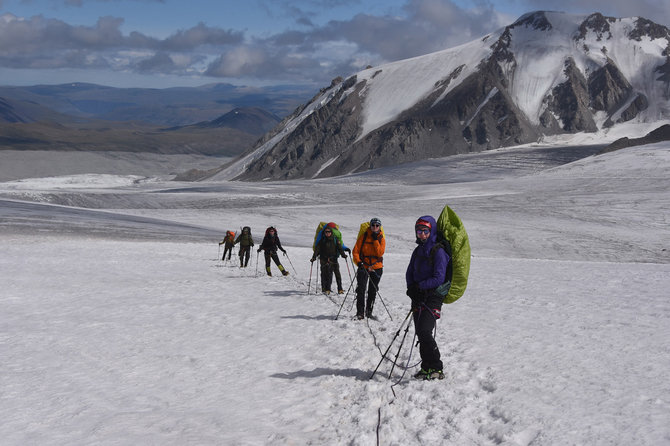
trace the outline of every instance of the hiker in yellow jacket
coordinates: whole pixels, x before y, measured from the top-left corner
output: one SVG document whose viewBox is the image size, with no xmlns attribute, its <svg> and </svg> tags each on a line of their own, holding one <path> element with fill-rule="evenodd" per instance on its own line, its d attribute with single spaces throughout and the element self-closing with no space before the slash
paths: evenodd
<svg viewBox="0 0 670 446">
<path fill-rule="evenodd" d="M 357 281 L 356 293 L 357 301 L 357 317 L 359 320 L 365 317 L 372 317 L 373 308 L 380 281 L 383 271 L 383 255 L 385 251 L 385 240 L 380 219 L 375 217 L 370 220 L 368 228 L 359 235 L 352 253 L 353 262 L 358 266 L 356 277 Z M 366 291 L 367 287 L 367 302 L 365 298 Z"/>
</svg>

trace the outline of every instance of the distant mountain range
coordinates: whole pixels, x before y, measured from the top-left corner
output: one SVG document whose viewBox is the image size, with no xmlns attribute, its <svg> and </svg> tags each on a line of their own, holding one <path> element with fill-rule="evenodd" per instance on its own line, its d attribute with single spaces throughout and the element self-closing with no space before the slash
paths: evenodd
<svg viewBox="0 0 670 446">
<path fill-rule="evenodd" d="M 346 79 L 336 79 L 234 162 L 220 168 L 211 178 L 253 180 L 327 177 L 459 153 L 475 152 L 539 141 L 545 136 L 603 130 L 628 122 L 667 123 L 670 118 L 670 33 L 667 28 L 644 18 L 612 18 L 596 13 L 586 16 L 540 11 L 524 15 L 511 25 L 462 46 L 423 56 L 366 69 Z"/>
<path fill-rule="evenodd" d="M 45 85 L 25 87 L 0 87 L 0 149 L 29 150 L 83 150 L 167 153 L 197 153 L 211 155 L 234 156 L 251 147 L 258 138 L 278 124 L 282 116 L 287 116 L 314 93 L 298 87 L 271 87 L 255 88 L 237 87 L 226 84 L 216 84 L 192 88 L 148 89 L 132 89 L 114 88 L 89 84 L 75 83 L 63 85 Z"/>
</svg>

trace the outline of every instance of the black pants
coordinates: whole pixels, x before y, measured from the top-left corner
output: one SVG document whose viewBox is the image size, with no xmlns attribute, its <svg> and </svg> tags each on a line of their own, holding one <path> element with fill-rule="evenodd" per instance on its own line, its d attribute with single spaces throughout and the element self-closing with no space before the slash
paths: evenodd
<svg viewBox="0 0 670 446">
<path fill-rule="evenodd" d="M 277 266 L 282 270 L 281 263 L 279 259 L 276 251 L 270 251 L 272 252 L 265 251 L 264 253 L 265 263 L 266 269 L 270 267 L 271 263 L 270 262 L 271 258 Z"/>
<path fill-rule="evenodd" d="M 338 291 L 343 289 L 342 286 L 342 281 L 338 261 L 329 260 L 320 263 L 321 269 L 321 273 L 322 291 L 331 291 L 333 273 L 334 273 L 338 289 Z"/>
<path fill-rule="evenodd" d="M 358 267 L 356 278 L 357 280 L 356 292 L 357 302 L 357 315 L 362 315 L 364 314 L 371 315 L 373 309 L 376 296 L 383 271 L 383 268 L 371 271 Z M 366 287 L 367 289 L 367 303 L 365 299 Z"/>
<path fill-rule="evenodd" d="M 426 370 L 431 369 L 442 370 L 443 366 L 439 349 L 433 335 L 436 325 L 437 317 L 431 310 L 432 308 L 441 309 L 441 303 L 432 302 L 423 304 L 416 308 L 413 317 L 417 337 L 419 342 L 421 360 L 422 358 L 421 369 Z"/>
<path fill-rule="evenodd" d="M 228 254 L 228 260 L 232 259 L 231 258 L 232 253 L 232 249 L 233 245 L 231 244 L 226 243 L 224 247 L 224 251 L 223 253 L 222 260 L 225 260 L 226 254 Z"/>
<path fill-rule="evenodd" d="M 249 256 L 250 258 L 250 252 L 251 246 L 240 246 L 239 254 L 240 260 L 240 267 L 244 266 L 248 266 Z"/>
</svg>

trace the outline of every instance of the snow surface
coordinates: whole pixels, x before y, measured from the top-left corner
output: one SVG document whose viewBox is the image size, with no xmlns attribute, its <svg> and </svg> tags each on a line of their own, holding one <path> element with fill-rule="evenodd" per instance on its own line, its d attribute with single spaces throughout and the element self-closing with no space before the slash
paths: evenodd
<svg viewBox="0 0 670 446">
<path fill-rule="evenodd" d="M 2 445 L 145 444 L 175 445 L 430 444 L 459 445 L 670 445 L 670 300 L 670 188 L 670 146 L 666 143 L 622 150 L 561 165 L 558 148 L 527 147 L 452 157 L 326 180 L 265 183 L 128 181 L 128 176 L 37 178 L 0 183 L 0 267 L 3 285 L 0 291 L 0 436 Z M 458 212 L 469 231 L 473 256 L 469 287 L 460 301 L 444 307 L 436 336 L 445 364 L 445 381 L 420 383 L 410 378 L 419 360 L 411 327 L 399 355 L 398 348 L 409 303 L 405 295 L 404 272 L 414 245 L 413 222 L 421 214 L 437 215 L 446 203 Z M 353 321 L 352 295 L 328 297 L 314 293 L 318 281 L 309 261 L 314 230 L 320 221 L 336 221 L 351 246 L 359 224 L 373 216 L 381 217 L 387 236 L 385 269 L 373 320 Z M 280 258 L 292 275 L 266 277 L 255 255 L 246 269 L 220 260 L 219 242 L 226 230 L 250 224 L 257 242 L 268 224 L 276 226 L 289 255 Z M 389 357 L 399 359 L 389 379 L 392 363 L 383 360 L 373 379 L 369 378 L 390 344 Z M 346 287 L 353 269 L 341 261 Z M 91 208 L 61 206 L 72 202 Z"/>
</svg>

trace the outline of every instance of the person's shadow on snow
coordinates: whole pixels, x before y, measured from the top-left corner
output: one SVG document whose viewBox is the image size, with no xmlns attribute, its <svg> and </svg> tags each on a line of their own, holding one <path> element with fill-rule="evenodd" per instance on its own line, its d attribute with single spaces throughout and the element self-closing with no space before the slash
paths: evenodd
<svg viewBox="0 0 670 446">
<path fill-rule="evenodd" d="M 335 376 L 352 377 L 356 379 L 356 380 L 365 381 L 369 380 L 370 376 L 370 372 L 352 368 L 344 369 L 317 368 L 312 370 L 302 370 L 294 372 L 284 373 L 276 373 L 269 376 L 271 377 L 285 379 L 310 378 L 316 378 L 324 376 Z"/>
</svg>

